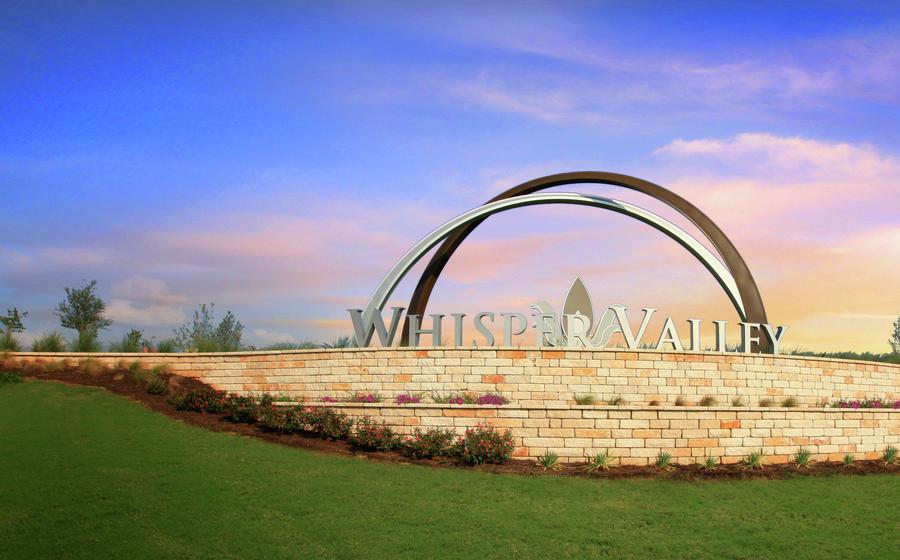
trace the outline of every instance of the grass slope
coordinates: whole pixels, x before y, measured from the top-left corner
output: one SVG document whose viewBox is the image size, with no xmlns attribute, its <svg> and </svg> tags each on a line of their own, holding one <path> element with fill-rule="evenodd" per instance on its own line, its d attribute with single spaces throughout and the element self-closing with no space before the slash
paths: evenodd
<svg viewBox="0 0 900 560">
<path fill-rule="evenodd" d="M 39 382 L 0 387 L 0 558 L 247 558 L 361 558 L 430 557 L 453 558 L 649 557 L 782 558 L 885 557 L 900 544 L 900 478 L 891 475 L 801 478 L 787 480 L 696 483 L 643 480 L 593 481 L 568 478 L 499 476 L 461 470 L 433 470 L 412 466 L 374 464 L 360 459 L 320 455 L 183 425 L 98 389 Z"/>
</svg>

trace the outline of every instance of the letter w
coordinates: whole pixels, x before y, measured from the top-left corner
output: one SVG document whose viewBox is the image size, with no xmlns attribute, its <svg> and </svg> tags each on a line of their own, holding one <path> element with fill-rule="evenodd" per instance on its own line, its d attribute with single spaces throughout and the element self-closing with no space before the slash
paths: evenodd
<svg viewBox="0 0 900 560">
<path fill-rule="evenodd" d="M 377 333 L 381 345 L 387 347 L 392 345 L 397 330 L 399 326 L 400 318 L 405 308 L 401 307 L 392 307 L 392 316 L 389 328 L 386 328 L 380 310 L 375 310 L 371 317 L 363 318 L 363 310 L 359 309 L 348 309 L 352 322 L 356 340 L 360 347 L 365 347 L 369 345 L 373 334 L 373 329 Z"/>
</svg>

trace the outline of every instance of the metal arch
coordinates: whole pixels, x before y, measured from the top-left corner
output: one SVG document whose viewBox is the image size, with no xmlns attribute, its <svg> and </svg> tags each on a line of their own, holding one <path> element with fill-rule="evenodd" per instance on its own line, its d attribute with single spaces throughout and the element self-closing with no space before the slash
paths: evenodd
<svg viewBox="0 0 900 560">
<path fill-rule="evenodd" d="M 408 272 L 428 251 L 453 232 L 472 223 L 479 223 L 491 215 L 524 206 L 559 203 L 589 206 L 606 209 L 632 217 L 649 225 L 671 237 L 696 257 L 713 275 L 729 296 L 742 320 L 746 317 L 744 306 L 737 284 L 728 268 L 697 240 L 674 224 L 642 208 L 624 202 L 602 197 L 572 193 L 544 193 L 518 196 L 491 202 L 462 214 L 439 226 L 406 252 L 385 277 L 372 294 L 363 313 L 364 324 L 369 324 L 375 313 L 382 310 L 396 287 Z M 362 347 L 369 345 L 373 333 L 369 332 L 367 340 L 359 342 Z"/>
<path fill-rule="evenodd" d="M 529 181 L 507 190 L 488 201 L 488 203 L 534 193 L 548 188 L 577 183 L 608 184 L 638 191 L 666 204 L 685 216 L 704 234 L 719 254 L 734 278 L 746 310 L 746 321 L 761 324 L 768 322 L 759 290 L 749 269 L 734 245 L 717 225 L 699 209 L 682 197 L 656 184 L 631 176 L 607 172 L 580 171 L 550 175 Z M 429 299 L 438 278 L 452 255 L 470 233 L 474 231 L 484 218 L 472 221 L 449 234 L 428 263 L 415 288 L 406 313 L 423 315 Z M 400 345 L 408 345 L 408 318 L 403 326 Z M 759 349 L 766 350 L 769 341 L 762 339 Z"/>
</svg>

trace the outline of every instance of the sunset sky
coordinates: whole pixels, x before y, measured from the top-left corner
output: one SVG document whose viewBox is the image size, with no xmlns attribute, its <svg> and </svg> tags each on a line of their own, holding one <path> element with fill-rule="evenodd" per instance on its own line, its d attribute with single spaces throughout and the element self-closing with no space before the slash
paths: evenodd
<svg viewBox="0 0 900 560">
<path fill-rule="evenodd" d="M 68 287 L 96 278 L 115 325 L 102 336 L 111 341 L 132 327 L 164 339 L 203 301 L 234 312 L 246 326 L 245 342 L 259 346 L 283 341 L 328 340 L 352 332 L 345 308 L 362 306 L 385 273 L 407 249 L 436 226 L 521 182 L 552 173 L 579 170 L 611 171 L 637 176 L 673 190 L 697 205 L 730 236 L 757 279 L 771 322 L 789 326 L 786 347 L 885 352 L 891 323 L 900 313 L 900 7 L 879 2 L 814 2 L 783 8 L 759 3 L 533 3 L 510 5 L 458 1 L 443 8 L 403 2 L 329 3 L 327 7 L 298 2 L 52 3 L 13 1 L 0 6 L 0 311 L 13 306 L 29 311 L 24 339 L 60 328 L 52 310 Z M 543 206 L 493 216 L 461 247 L 435 289 L 429 312 L 527 311 L 529 302 L 546 299 L 559 308 L 574 277 L 581 274 L 597 306 L 657 307 L 667 316 L 738 320 L 717 282 L 684 249 L 651 228 L 619 215 L 588 208 Z M 622 188 L 577 185 L 558 189 L 621 198 L 685 225 L 670 209 Z M 406 305 L 420 266 L 396 293 L 394 304 Z"/>
</svg>

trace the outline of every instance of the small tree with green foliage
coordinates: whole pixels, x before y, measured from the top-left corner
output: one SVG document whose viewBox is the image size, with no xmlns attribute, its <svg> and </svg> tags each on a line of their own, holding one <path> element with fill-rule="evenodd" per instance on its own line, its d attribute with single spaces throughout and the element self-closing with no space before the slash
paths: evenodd
<svg viewBox="0 0 900 560">
<path fill-rule="evenodd" d="M 894 354 L 900 354 L 900 316 L 894 322 L 892 326 L 892 330 L 889 342 L 890 345 Z"/>
<path fill-rule="evenodd" d="M 177 345 L 186 351 L 206 352 L 227 351 L 236 351 L 241 349 L 241 341 L 244 326 L 234 317 L 231 311 L 227 311 L 223 319 L 214 328 L 214 303 L 202 304 L 195 310 L 191 321 L 179 328 L 174 330 Z"/>
<path fill-rule="evenodd" d="M 95 291 L 97 283 L 95 279 L 80 288 L 65 288 L 66 298 L 57 307 L 54 313 L 59 317 L 61 326 L 76 330 L 78 335 L 72 345 L 74 351 L 99 351 L 97 336 L 99 330 L 108 328 L 112 324 L 111 320 L 105 317 L 106 303 L 96 295 Z"/>
<path fill-rule="evenodd" d="M 0 337 L 0 350 L 7 351 L 17 351 L 22 349 L 13 334 L 25 331 L 22 321 L 27 315 L 27 312 L 20 312 L 15 306 L 12 310 L 8 309 L 5 316 L 0 316 L 0 323 L 3 327 L 2 337 Z"/>
</svg>

